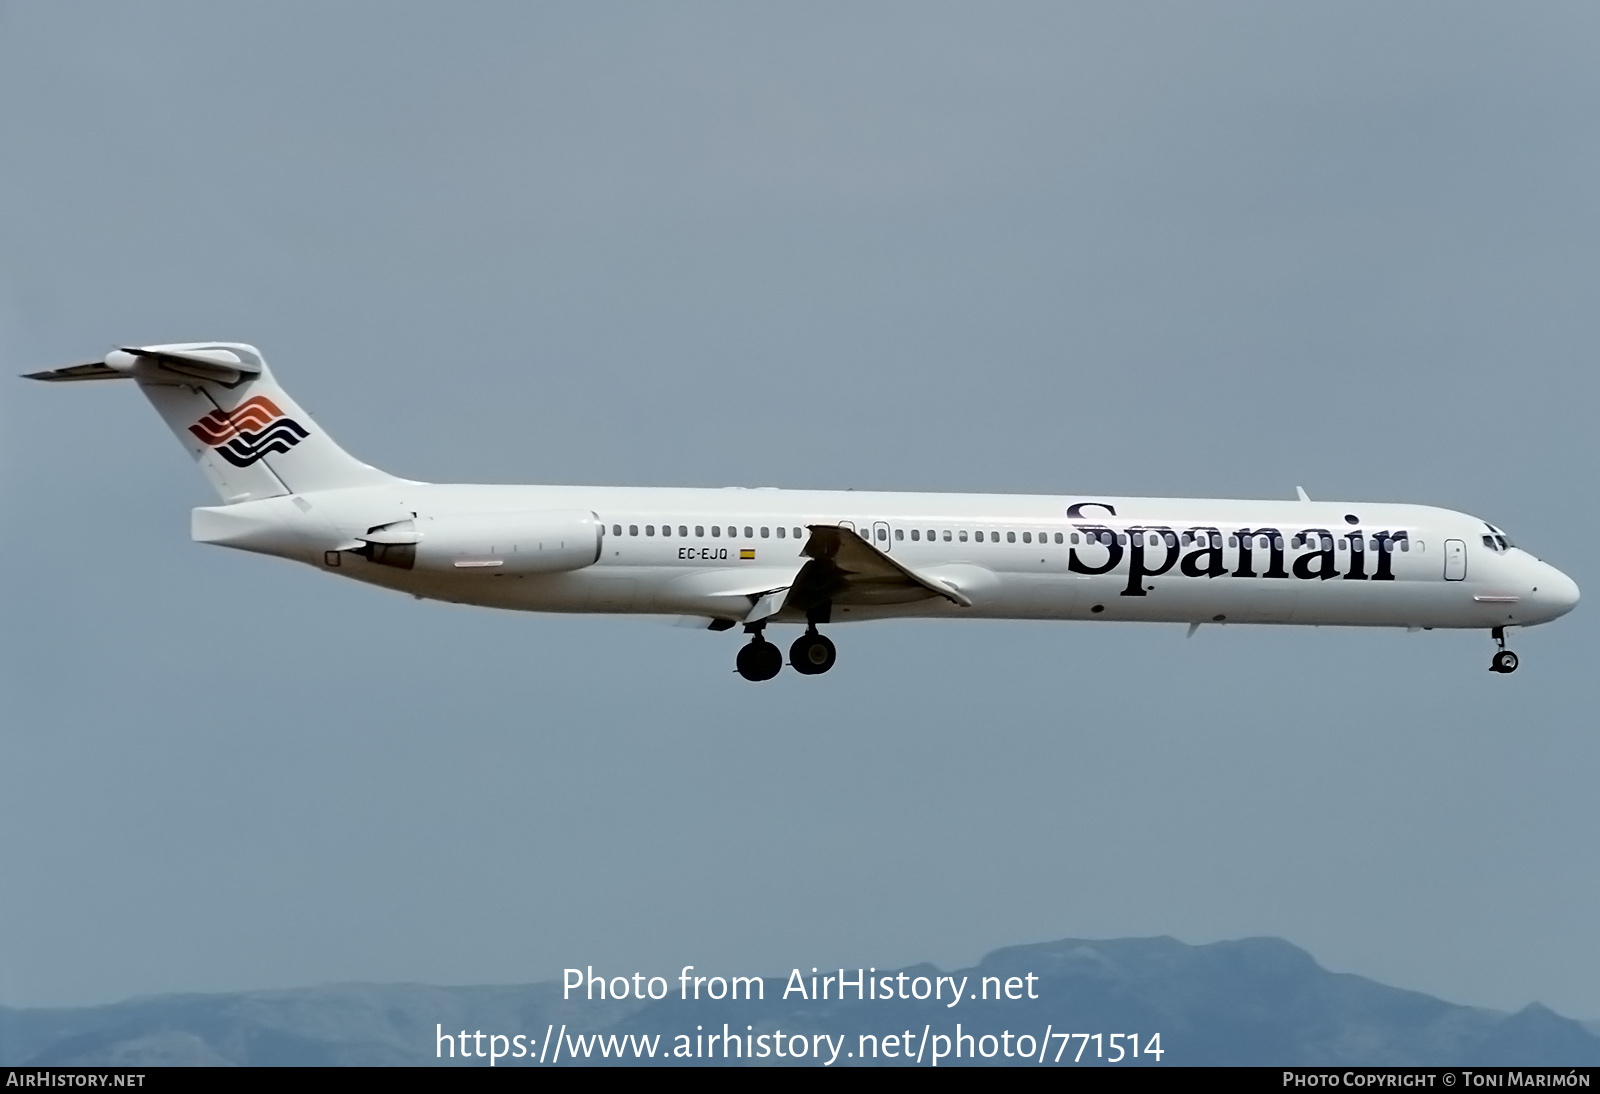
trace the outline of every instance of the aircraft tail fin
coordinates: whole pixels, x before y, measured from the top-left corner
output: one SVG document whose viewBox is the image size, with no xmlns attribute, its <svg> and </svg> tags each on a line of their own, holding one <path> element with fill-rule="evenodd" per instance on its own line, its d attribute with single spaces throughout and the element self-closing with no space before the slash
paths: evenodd
<svg viewBox="0 0 1600 1094">
<path fill-rule="evenodd" d="M 54 382 L 133 378 L 227 504 L 322 490 L 381 485 L 403 481 L 355 459 L 336 444 L 278 384 L 257 349 L 241 343 L 206 342 L 119 348 L 99 362 L 28 374 L 28 378 Z"/>
</svg>

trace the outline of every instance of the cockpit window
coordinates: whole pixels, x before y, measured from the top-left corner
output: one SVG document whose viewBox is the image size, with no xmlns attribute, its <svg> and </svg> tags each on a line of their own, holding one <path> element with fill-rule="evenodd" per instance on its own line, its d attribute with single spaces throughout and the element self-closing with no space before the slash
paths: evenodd
<svg viewBox="0 0 1600 1094">
<path fill-rule="evenodd" d="M 1482 540 L 1485 546 L 1498 553 L 1502 553 L 1510 549 L 1513 545 L 1507 536 L 1495 526 L 1485 523 L 1490 533 L 1482 536 Z"/>
</svg>

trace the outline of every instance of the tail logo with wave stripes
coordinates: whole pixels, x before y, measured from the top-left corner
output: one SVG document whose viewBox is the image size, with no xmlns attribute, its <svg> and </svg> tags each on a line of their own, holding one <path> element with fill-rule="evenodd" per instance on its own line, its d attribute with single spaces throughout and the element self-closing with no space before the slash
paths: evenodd
<svg viewBox="0 0 1600 1094">
<path fill-rule="evenodd" d="M 189 427 L 191 433 L 237 468 L 249 467 L 270 453 L 286 453 L 308 435 L 308 431 L 283 413 L 271 400 L 263 396 L 254 396 L 231 411 L 216 410 L 206 415 Z"/>
</svg>

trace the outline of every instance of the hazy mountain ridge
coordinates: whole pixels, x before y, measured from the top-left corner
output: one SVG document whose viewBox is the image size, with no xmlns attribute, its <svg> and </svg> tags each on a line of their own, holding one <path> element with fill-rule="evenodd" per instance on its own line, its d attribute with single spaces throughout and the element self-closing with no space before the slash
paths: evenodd
<svg viewBox="0 0 1600 1094">
<path fill-rule="evenodd" d="M 784 977 L 767 978 L 764 1001 L 682 1002 L 674 997 L 651 1003 L 563 1001 L 559 984 L 447 988 L 416 985 L 336 985 L 280 991 L 146 997 L 95 1008 L 0 1009 L 0 1064 L 403 1065 L 449 1063 L 435 1058 L 435 1028 L 544 1036 L 545 1027 L 567 1025 L 570 1032 L 661 1034 L 664 1051 L 678 1033 L 720 1032 L 724 1021 L 734 1030 L 847 1033 L 887 1034 L 932 1024 L 935 1032 L 953 1032 L 958 1020 L 966 1032 L 1043 1034 L 1046 1025 L 1081 1032 L 1161 1032 L 1165 1063 L 1349 1065 L 1592 1065 L 1600 1063 L 1600 1035 L 1535 1003 L 1513 1014 L 1461 1006 L 1352 975 L 1331 973 L 1290 943 L 1266 938 L 1190 946 L 1169 938 L 1099 941 L 1069 940 L 1004 948 L 953 974 L 975 991 L 981 977 L 1038 975 L 1038 1000 L 966 1001 L 953 1008 L 932 1002 L 783 1000 Z M 921 965 L 906 973 L 933 973 Z"/>
</svg>

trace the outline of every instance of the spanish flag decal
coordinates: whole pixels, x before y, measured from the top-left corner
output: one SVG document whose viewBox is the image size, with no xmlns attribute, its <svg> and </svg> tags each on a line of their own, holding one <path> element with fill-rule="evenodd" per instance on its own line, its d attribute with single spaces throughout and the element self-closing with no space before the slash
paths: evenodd
<svg viewBox="0 0 1600 1094">
<path fill-rule="evenodd" d="M 752 548 L 746 548 L 740 550 L 739 556 L 741 560 L 755 560 L 755 550 Z"/>
</svg>

